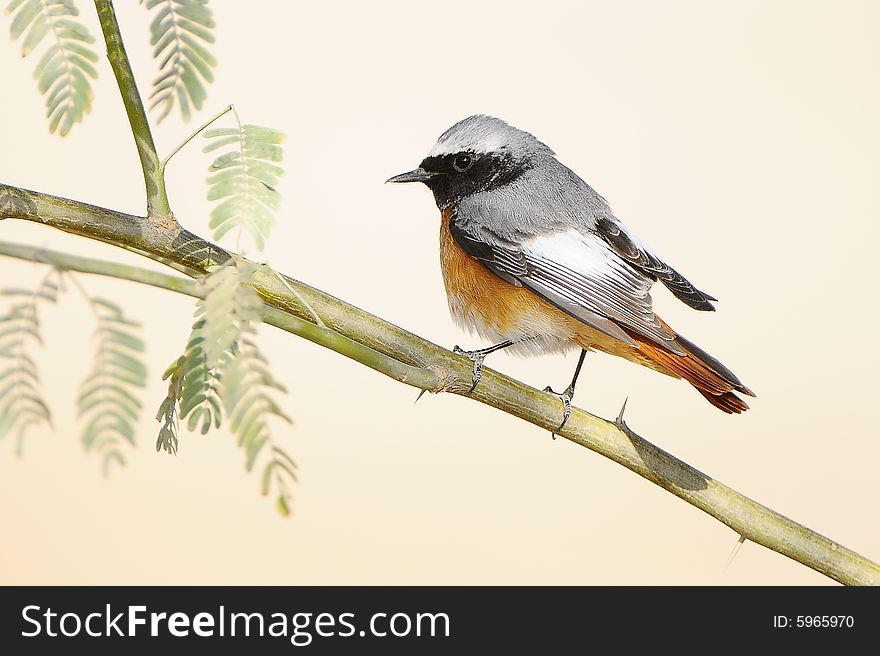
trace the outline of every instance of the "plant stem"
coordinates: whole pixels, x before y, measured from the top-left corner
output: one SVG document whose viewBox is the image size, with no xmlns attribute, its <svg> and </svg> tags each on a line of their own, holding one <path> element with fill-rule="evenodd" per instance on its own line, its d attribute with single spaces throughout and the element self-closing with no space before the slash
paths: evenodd
<svg viewBox="0 0 880 656">
<path fill-rule="evenodd" d="M 413 367 L 367 347 L 325 327 L 319 326 L 266 305 L 261 319 L 266 323 L 340 353 L 390 377 L 422 389 L 436 387 L 438 383 L 437 374 L 429 369 Z M 121 279 L 148 285 L 198 298 L 204 298 L 205 290 L 199 281 L 182 278 L 138 267 L 23 245 L 0 241 L 0 255 L 48 264 L 62 271 L 73 271 Z M 80 287 L 81 291 L 94 310 L 94 305 L 86 292 Z M 79 287 L 79 281 L 71 277 L 75 284 Z"/>
<path fill-rule="evenodd" d="M 559 424 L 559 399 L 485 367 L 480 385 L 471 393 L 471 361 L 312 287 L 285 276 L 285 281 L 322 319 L 327 329 L 311 324 L 312 313 L 269 272 L 256 271 L 254 286 L 268 307 L 266 322 L 303 336 L 410 385 L 434 392 L 446 391 L 464 395 L 553 432 Z M 558 434 L 624 466 L 731 527 L 739 536 L 778 552 L 845 584 L 880 585 L 880 566 L 854 552 L 727 487 L 657 447 L 625 427 L 574 408 L 567 424 Z M 134 249 L 155 261 L 170 262 L 189 275 L 203 274 L 210 263 L 222 263 L 231 255 L 225 250 L 186 231 L 143 230 L 142 218 L 0 183 L 0 216 L 28 220 L 93 239 Z M 135 280 L 196 296 L 193 282 L 162 274 L 105 263 L 91 264 L 89 272 Z M 58 266 L 84 266 L 83 258 L 58 260 Z M 25 259 L 40 259 L 33 248 Z M 13 254 L 8 244 L 2 252 Z"/>
<path fill-rule="evenodd" d="M 193 139 L 214 122 L 230 111 L 235 110 L 231 104 L 207 121 L 191 134 L 182 142 L 176 147 L 172 151 L 159 165 L 164 177 L 164 171 L 168 163 L 172 158 L 176 154 Z"/>
<path fill-rule="evenodd" d="M 169 204 L 162 167 L 159 160 L 148 119 L 124 46 L 112 0 L 94 0 L 107 49 L 107 55 L 118 85 L 132 131 L 139 156 L 145 184 L 148 220 L 174 220 Z"/>
</svg>

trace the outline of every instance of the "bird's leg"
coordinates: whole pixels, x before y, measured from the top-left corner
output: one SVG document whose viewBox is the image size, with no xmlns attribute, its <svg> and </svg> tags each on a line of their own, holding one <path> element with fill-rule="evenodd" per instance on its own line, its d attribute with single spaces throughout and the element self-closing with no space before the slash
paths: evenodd
<svg viewBox="0 0 880 656">
<path fill-rule="evenodd" d="M 487 355 L 494 352 L 508 347 L 513 345 L 513 341 L 508 340 L 482 349 L 467 351 L 461 348 L 457 344 L 452 350 L 456 354 L 465 356 L 473 362 L 472 385 L 467 394 L 472 393 L 481 379 L 483 362 Z"/>
<path fill-rule="evenodd" d="M 574 395 L 576 383 L 580 374 L 587 350 L 582 348 L 579 358 L 572 380 L 566 390 L 560 394 L 556 393 L 549 385 L 543 390 L 557 396 L 562 400 L 564 408 L 563 411 L 563 419 L 557 430 L 551 434 L 554 440 L 556 437 L 556 433 L 562 430 L 570 417 L 571 411 L 571 405 Z"/>
</svg>

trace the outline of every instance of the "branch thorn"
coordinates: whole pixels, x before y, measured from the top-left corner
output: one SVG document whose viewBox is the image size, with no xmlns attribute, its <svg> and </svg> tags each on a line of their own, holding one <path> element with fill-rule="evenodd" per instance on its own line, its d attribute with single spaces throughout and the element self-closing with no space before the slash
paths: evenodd
<svg viewBox="0 0 880 656">
<path fill-rule="evenodd" d="M 739 551 L 741 547 L 744 543 L 746 539 L 744 535 L 740 534 L 737 542 L 734 546 L 724 567 L 723 571 L 726 572 L 729 568 Z"/>
<path fill-rule="evenodd" d="M 628 397 L 626 397 L 621 407 L 617 417 L 613 422 L 620 430 L 626 431 L 628 428 L 624 420 L 624 415 L 628 400 Z"/>
</svg>

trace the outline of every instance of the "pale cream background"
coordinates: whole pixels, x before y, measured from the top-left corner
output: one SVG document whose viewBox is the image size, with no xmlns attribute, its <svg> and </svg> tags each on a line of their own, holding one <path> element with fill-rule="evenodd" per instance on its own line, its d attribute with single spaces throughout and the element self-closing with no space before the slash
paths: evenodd
<svg viewBox="0 0 880 656">
<path fill-rule="evenodd" d="M 878 2 L 446 2 L 215 2 L 220 66 L 202 119 L 233 101 L 246 121 L 279 127 L 288 134 L 283 217 L 263 257 L 275 266 L 443 345 L 479 345 L 451 326 L 437 263 L 437 212 L 426 188 L 383 186 L 385 178 L 415 166 L 447 125 L 473 112 L 493 113 L 537 134 L 610 201 L 618 214 L 676 268 L 722 300 L 716 314 L 691 312 L 659 288 L 654 297 L 664 319 L 732 367 L 760 395 L 747 415 L 732 418 L 715 410 L 686 385 L 600 354 L 588 357 L 577 404 L 610 417 L 628 395 L 630 425 L 659 445 L 729 485 L 874 559 L 880 558 L 877 465 L 877 271 L 880 88 L 878 84 Z M 297 425 L 276 430 L 302 467 L 290 521 L 279 520 L 227 434 L 184 435 L 176 459 L 153 451 L 157 425 L 151 417 L 164 392 L 159 373 L 183 346 L 193 310 L 189 299 L 132 285 L 82 277 L 89 289 L 120 301 L 145 322 L 151 375 L 138 447 L 126 468 L 103 480 L 95 457 L 81 454 L 73 406 L 76 388 L 91 355 L 89 311 L 73 293 L 45 315 L 47 345 L 39 359 L 58 430 L 32 434 L 22 461 L 14 458 L 10 441 L 0 443 L 0 582 L 70 584 L 427 584 L 824 584 L 828 579 L 751 543 L 724 569 L 737 535 L 709 517 L 607 460 L 486 407 L 452 396 L 428 397 L 414 407 L 415 391 L 306 342 L 267 328 L 261 333 L 276 373 L 291 389 L 286 405 Z M 0 104 L 0 180 L 133 212 L 143 210 L 142 179 L 112 75 L 103 60 L 92 114 L 65 140 L 49 136 L 31 73 L 36 61 L 19 59 L 14 43 L 0 38 L 4 98 Z M 185 226 L 206 234 L 205 156 L 192 144 L 169 167 L 170 200 Z M 34 225 L 2 221 L 0 238 L 136 263 L 137 258 Z M 142 90 L 156 74 L 147 44 L 148 15 L 133 1 L 116 3 Z M 519 360 L 499 355 L 489 364 L 538 386 L 565 386 L 575 359 Z M 41 267 L 2 259 L 2 283 L 33 284 Z M 163 154 L 193 128 L 173 117 L 155 130 Z M 90 2 L 79 2 L 90 29 L 99 32 Z"/>
</svg>

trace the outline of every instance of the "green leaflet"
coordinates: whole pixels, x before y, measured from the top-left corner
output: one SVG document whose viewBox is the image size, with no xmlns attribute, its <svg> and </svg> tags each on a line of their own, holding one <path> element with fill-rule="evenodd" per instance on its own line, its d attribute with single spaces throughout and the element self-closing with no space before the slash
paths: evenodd
<svg viewBox="0 0 880 656">
<path fill-rule="evenodd" d="M 213 427 L 220 428 L 222 415 L 228 418 L 230 428 L 244 452 L 246 469 L 250 472 L 264 453 L 270 454 L 264 468 L 260 487 L 266 495 L 273 486 L 278 492 L 278 508 L 286 516 L 289 512 L 289 483 L 296 480 L 295 465 L 290 457 L 272 443 L 268 420 L 273 416 L 290 422 L 273 398 L 275 392 L 285 392 L 284 388 L 270 373 L 267 362 L 254 341 L 255 325 L 259 322 L 262 303 L 249 284 L 257 267 L 239 258 L 233 258 L 222 265 L 213 267 L 204 279 L 205 297 L 197 302 L 195 318 L 184 354 L 168 367 L 163 378 L 169 381 L 168 392 L 156 416 L 161 425 L 157 441 L 157 450 L 176 453 L 180 420 L 186 420 L 187 429 L 205 434 Z"/>
<path fill-rule="evenodd" d="M 46 115 L 48 119 L 50 132 L 64 136 L 90 111 L 93 94 L 89 80 L 97 78 L 97 71 L 93 64 L 98 61 L 98 57 L 91 47 L 94 41 L 87 28 L 72 18 L 80 13 L 72 0 L 14 0 L 7 5 L 5 13 L 13 15 L 9 31 L 14 40 L 22 39 L 21 54 L 26 57 L 39 47 L 49 34 L 51 44 L 42 55 L 33 73 L 38 89 L 46 97 Z"/>
<path fill-rule="evenodd" d="M 247 124 L 237 128 L 223 128 L 208 130 L 203 134 L 209 143 L 203 148 L 203 152 L 213 152 L 232 147 L 214 158 L 209 170 L 207 199 L 219 202 L 212 211 L 209 225 L 214 231 L 214 238 L 217 242 L 230 231 L 237 228 L 244 229 L 252 238 L 258 250 L 262 250 L 276 219 L 274 214 L 280 206 L 281 196 L 276 187 L 284 170 L 275 163 L 282 161 L 284 134 L 274 129 Z"/>
<path fill-rule="evenodd" d="M 37 366 L 27 351 L 34 344 L 41 345 L 38 302 L 57 302 L 58 286 L 53 278 L 57 279 L 58 273 L 52 270 L 35 290 L 11 289 L 0 290 L 0 296 L 16 299 L 6 312 L 0 315 L 0 438 L 10 435 L 16 435 L 16 453 L 21 455 L 27 431 L 32 427 L 42 425 L 51 426 L 51 412 L 42 397 Z"/>
<path fill-rule="evenodd" d="M 144 349 L 143 340 L 136 334 L 140 324 L 126 317 L 118 305 L 101 298 L 91 298 L 91 302 L 97 316 L 97 326 L 95 332 L 96 348 L 92 369 L 82 383 L 78 400 L 78 413 L 84 424 L 81 440 L 86 451 L 95 452 L 101 456 L 103 473 L 107 476 L 113 463 L 125 464 L 121 447 L 126 443 L 135 446 L 135 427 L 139 418 L 142 404 L 131 391 L 136 388 L 143 388 L 146 384 L 147 370 L 139 355 Z"/>
<path fill-rule="evenodd" d="M 215 42 L 213 31 L 215 24 L 211 10 L 207 5 L 207 0 L 149 0 L 146 4 L 147 9 L 154 12 L 150 27 L 150 43 L 153 48 L 153 56 L 159 63 L 160 74 L 154 81 L 150 101 L 150 108 L 159 112 L 159 123 L 168 116 L 176 104 L 184 121 L 190 120 L 192 108 L 200 111 L 206 98 L 206 85 L 214 80 L 212 69 L 217 66 L 217 61 L 207 46 Z"/>
<path fill-rule="evenodd" d="M 178 436 L 179 430 L 179 420 L 178 403 L 181 396 L 181 389 L 185 367 L 186 354 L 181 356 L 170 365 L 163 374 L 163 380 L 168 380 L 168 391 L 166 397 L 162 400 L 155 419 L 162 424 L 156 441 L 156 452 L 163 450 L 171 455 L 176 454 L 179 442 Z"/>
</svg>

